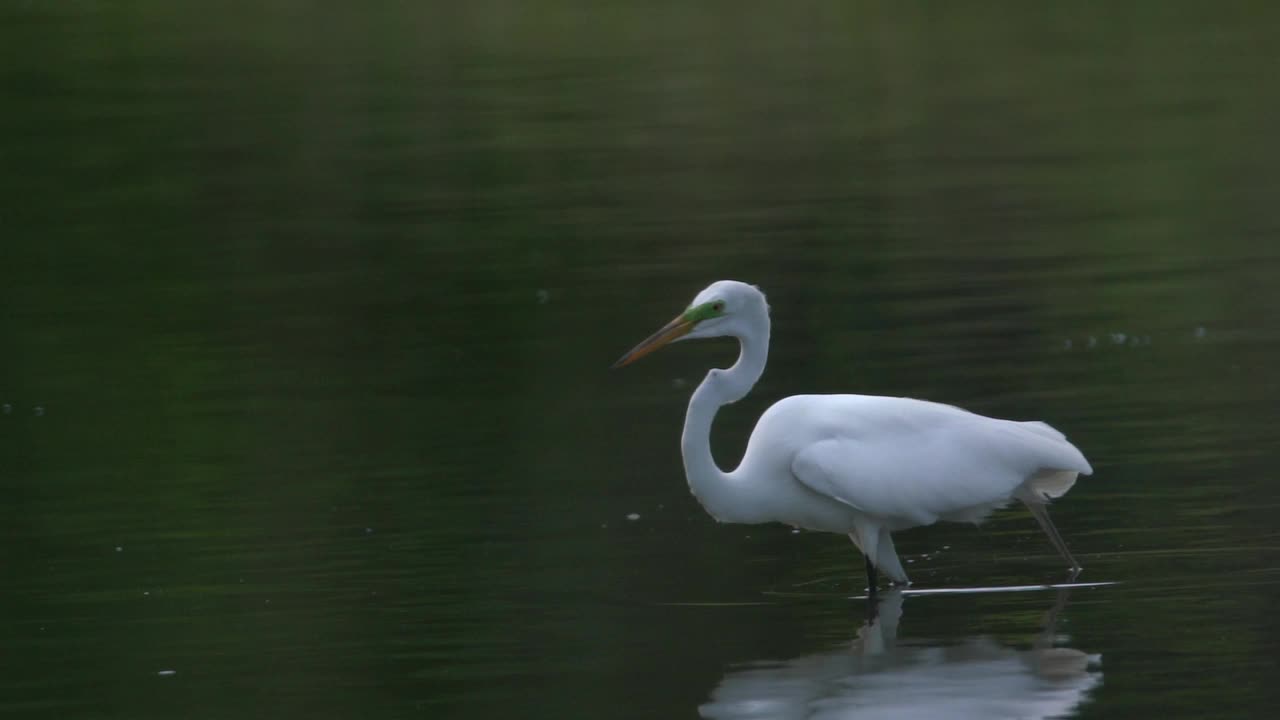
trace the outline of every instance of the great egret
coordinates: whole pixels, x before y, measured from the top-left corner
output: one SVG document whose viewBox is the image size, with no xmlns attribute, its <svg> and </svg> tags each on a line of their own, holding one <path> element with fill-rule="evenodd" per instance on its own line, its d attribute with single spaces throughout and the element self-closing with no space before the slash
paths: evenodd
<svg viewBox="0 0 1280 720">
<path fill-rule="evenodd" d="M 1080 474 L 1092 474 L 1088 461 L 1065 436 L 1044 422 L 1017 422 L 978 415 L 953 406 L 914 399 L 858 395 L 801 395 L 784 398 L 769 408 L 758 421 L 739 467 L 728 474 L 717 467 L 710 449 L 710 428 L 718 408 L 743 398 L 759 379 L 766 365 L 770 333 L 768 306 L 764 294 L 753 285 L 727 280 L 711 283 L 684 311 L 613 364 L 622 367 L 676 340 L 728 336 L 739 340 L 740 356 L 730 369 L 711 369 L 690 399 L 682 437 L 682 456 L 690 488 L 703 507 L 719 522 L 746 523 L 780 522 L 801 528 L 847 534 L 865 556 L 870 591 L 876 590 L 878 569 L 898 583 L 909 583 L 890 533 L 943 520 L 978 523 L 1015 498 L 1026 505 L 1074 573 L 1081 569 L 1049 517 L 1046 503 L 1067 493 Z"/>
</svg>

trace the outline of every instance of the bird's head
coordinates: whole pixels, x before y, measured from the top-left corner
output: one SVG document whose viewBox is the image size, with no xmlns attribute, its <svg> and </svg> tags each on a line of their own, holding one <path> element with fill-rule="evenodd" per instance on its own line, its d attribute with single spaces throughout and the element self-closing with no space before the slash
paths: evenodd
<svg viewBox="0 0 1280 720">
<path fill-rule="evenodd" d="M 697 294 L 688 308 L 619 359 L 612 367 L 622 367 L 672 342 L 689 339 L 729 336 L 742 337 L 754 334 L 762 323 L 768 328 L 768 306 L 764 294 L 755 286 L 733 280 L 721 280 L 712 284 Z"/>
</svg>

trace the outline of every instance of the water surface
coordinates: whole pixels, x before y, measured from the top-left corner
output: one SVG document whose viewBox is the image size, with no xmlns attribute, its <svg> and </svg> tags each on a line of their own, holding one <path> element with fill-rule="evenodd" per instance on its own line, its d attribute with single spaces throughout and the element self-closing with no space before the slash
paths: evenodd
<svg viewBox="0 0 1280 720">
<path fill-rule="evenodd" d="M 1275 527 L 1280 271 L 1273 7 L 1266 4 L 901 9 L 896 3 L 811 3 L 780 11 L 725 4 L 511 3 L 305 7 L 289 3 L 10 3 L 0 10 L 0 332 L 0 484 L 2 488 L 0 713 L 23 717 L 744 717 L 742 698 L 774 701 L 755 717 L 949 716 L 1270 717 L 1276 703 L 1280 538 Z M 902 596 L 868 629 L 860 559 L 847 539 L 770 526 L 717 526 L 686 490 L 677 445 L 685 401 L 708 367 L 733 361 L 731 343 L 685 343 L 619 372 L 607 366 L 719 277 L 754 281 L 769 294 L 775 326 L 770 366 L 753 395 L 720 413 L 712 441 L 722 466 L 735 465 L 756 416 L 785 394 L 843 391 L 926 397 L 997 416 L 1050 421 L 1086 451 L 1095 469 L 1054 511 L 1093 588 Z M 1057 557 L 1030 517 L 1011 509 L 980 529 L 939 525 L 895 539 L 919 588 L 999 588 L 1061 582 Z"/>
</svg>

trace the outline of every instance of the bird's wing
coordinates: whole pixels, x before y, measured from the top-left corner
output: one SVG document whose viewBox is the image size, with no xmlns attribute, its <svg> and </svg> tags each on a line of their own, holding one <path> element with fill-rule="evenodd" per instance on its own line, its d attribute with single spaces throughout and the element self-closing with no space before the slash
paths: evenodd
<svg viewBox="0 0 1280 720">
<path fill-rule="evenodd" d="M 1013 491 L 1038 472 L 1056 470 L 1087 473 L 1091 470 L 1077 449 L 1046 425 L 1005 421 L 964 413 L 948 417 L 931 417 L 928 423 L 897 425 L 890 430 L 878 430 L 870 423 L 855 424 L 849 432 L 838 432 L 800 448 L 793 459 L 791 469 L 798 481 L 812 490 L 874 516 L 906 520 L 914 524 L 929 524 L 944 516 L 983 506 L 996 506 L 1008 500 Z"/>
</svg>

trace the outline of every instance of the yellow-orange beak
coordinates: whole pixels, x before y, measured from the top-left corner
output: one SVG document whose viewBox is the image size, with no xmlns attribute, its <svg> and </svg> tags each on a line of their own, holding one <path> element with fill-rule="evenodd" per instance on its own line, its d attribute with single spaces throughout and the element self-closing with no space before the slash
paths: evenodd
<svg viewBox="0 0 1280 720">
<path fill-rule="evenodd" d="M 678 316 L 665 325 L 648 338 L 629 351 L 613 364 L 613 368 L 623 367 L 635 361 L 688 334 L 693 328 L 696 323 L 687 319 L 683 314 Z"/>
</svg>

